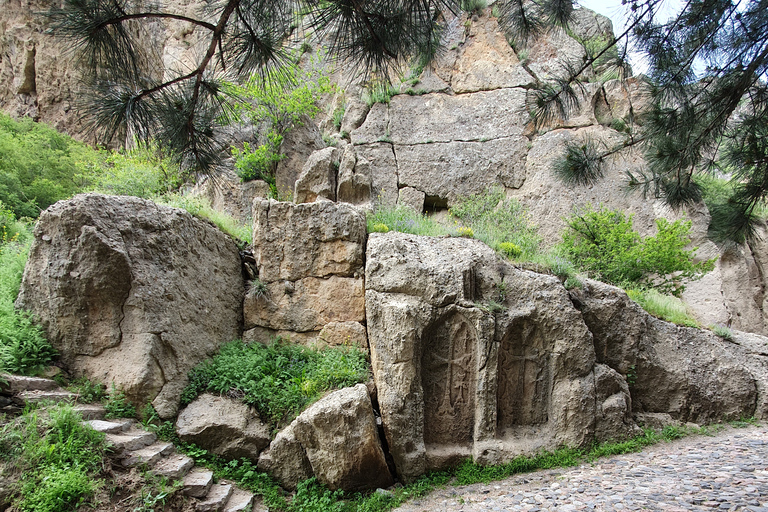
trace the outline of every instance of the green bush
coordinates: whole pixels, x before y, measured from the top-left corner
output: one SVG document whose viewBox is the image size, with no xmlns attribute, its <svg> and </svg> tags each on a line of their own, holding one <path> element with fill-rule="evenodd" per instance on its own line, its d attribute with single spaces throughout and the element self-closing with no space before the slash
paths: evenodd
<svg viewBox="0 0 768 512">
<path fill-rule="evenodd" d="M 255 406 L 262 418 L 277 427 L 289 422 L 308 405 L 319 398 L 324 391 L 350 386 L 366 380 L 369 374 L 365 353 L 354 347 L 334 347 L 318 350 L 283 342 L 279 339 L 267 346 L 257 343 L 248 345 L 239 340 L 227 343 L 215 357 L 195 368 L 189 375 L 189 383 L 182 394 L 182 404 L 189 403 L 204 391 L 242 397 L 244 402 Z"/>
<path fill-rule="evenodd" d="M 128 399 L 123 390 L 116 388 L 113 383 L 110 393 L 104 404 L 107 419 L 114 418 L 134 418 L 138 415 L 135 407 Z"/>
<path fill-rule="evenodd" d="M 155 146 L 149 147 L 138 147 L 131 150 L 117 151 L 110 154 L 106 157 L 104 167 L 86 177 L 90 183 L 85 189 L 107 194 L 134 196 L 150 199 L 159 194 L 167 193 L 181 186 L 183 181 L 178 165 L 173 162 L 171 158 L 161 158 Z"/>
<path fill-rule="evenodd" d="M 59 200 L 67 198 L 81 190 L 85 184 L 83 180 L 85 175 L 89 175 L 102 166 L 103 154 L 43 124 L 27 119 L 16 121 L 0 112 L 0 201 L 13 212 L 16 218 L 36 218 L 42 210 Z"/>
<path fill-rule="evenodd" d="M 484 242 L 492 248 L 505 254 L 502 244 L 512 244 L 518 247 L 521 252 L 516 256 L 528 259 L 539 253 L 541 240 L 536 227 L 531 223 L 529 215 L 523 206 L 517 201 L 513 199 L 505 199 L 504 189 L 495 188 L 485 192 L 460 199 L 449 211 L 473 230 L 474 237 Z"/>
<path fill-rule="evenodd" d="M 690 242 L 690 221 L 679 220 L 671 223 L 664 219 L 656 219 L 657 235 L 643 238 L 632 229 L 632 215 L 626 217 L 622 212 L 600 208 L 596 211 L 590 204 L 566 220 L 568 228 L 563 234 L 563 241 L 558 248 L 577 265 L 597 279 L 620 286 L 653 287 L 663 292 L 680 295 L 684 289 L 684 281 L 698 279 L 714 268 L 715 259 L 696 263 L 694 259 L 696 248 L 689 250 L 684 249 Z"/>
<path fill-rule="evenodd" d="M 331 92 L 335 89 L 329 77 L 321 68 L 318 55 L 318 62 L 313 63 L 308 70 L 303 70 L 296 64 L 289 65 L 266 81 L 258 74 L 254 75 L 243 85 L 230 84 L 227 86 L 232 97 L 241 99 L 235 106 L 235 119 L 247 121 L 265 126 L 264 133 L 256 144 L 243 143 L 243 150 L 232 146 L 232 153 L 236 161 L 235 166 L 240 177 L 245 181 L 260 179 L 266 181 L 272 190 L 273 197 L 278 197 L 275 179 L 276 164 L 283 158 L 279 150 L 285 135 L 295 127 L 302 126 L 306 118 L 313 118 L 320 112 L 319 101 L 323 95 Z"/>
</svg>

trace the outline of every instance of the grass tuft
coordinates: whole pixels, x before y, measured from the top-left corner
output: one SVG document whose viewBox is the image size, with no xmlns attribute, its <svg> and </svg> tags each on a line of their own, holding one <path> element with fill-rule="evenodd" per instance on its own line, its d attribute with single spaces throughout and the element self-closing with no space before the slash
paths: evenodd
<svg viewBox="0 0 768 512">
<path fill-rule="evenodd" d="M 449 229 L 426 215 L 418 213 L 411 208 L 406 206 L 399 205 L 394 207 L 380 207 L 367 216 L 367 228 L 369 233 L 373 232 L 377 232 L 381 233 L 391 231 L 428 236 L 441 236 L 454 234 Z"/>
<path fill-rule="evenodd" d="M 645 311 L 654 316 L 663 320 L 687 327 L 700 327 L 698 322 L 690 311 L 690 309 L 681 299 L 668 295 L 664 295 L 653 289 L 645 290 L 635 289 L 626 291 L 631 299 L 639 304 Z"/>
<path fill-rule="evenodd" d="M 250 226 L 242 223 L 230 215 L 215 209 L 211 206 L 210 202 L 203 198 L 176 193 L 157 196 L 154 200 L 159 203 L 169 206 L 183 209 L 195 216 L 208 220 L 237 241 L 243 242 L 248 244 L 252 244 L 252 234 Z"/>
</svg>

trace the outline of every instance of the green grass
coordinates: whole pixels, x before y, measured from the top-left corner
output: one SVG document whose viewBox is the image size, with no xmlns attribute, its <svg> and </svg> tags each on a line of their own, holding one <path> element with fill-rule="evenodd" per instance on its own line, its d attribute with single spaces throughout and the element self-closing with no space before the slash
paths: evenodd
<svg viewBox="0 0 768 512">
<path fill-rule="evenodd" d="M 124 392 L 117 388 L 113 384 L 111 390 L 104 403 L 107 419 L 116 418 L 134 418 L 138 415 L 135 407 L 127 398 Z"/>
<path fill-rule="evenodd" d="M 710 325 L 710 329 L 713 333 L 722 338 L 729 341 L 733 341 L 734 337 L 732 330 L 726 326 L 718 324 Z"/>
<path fill-rule="evenodd" d="M 104 434 L 95 431 L 82 423 L 82 418 L 70 405 L 56 405 L 46 411 L 40 410 L 26 411 L 23 415 L 0 429 L 0 458 L 20 477 L 14 489 L 14 504 L 18 510 L 41 512 L 58 512 L 76 510 L 82 505 L 88 504 L 100 486 L 99 476 L 105 455 Z"/>
<path fill-rule="evenodd" d="M 691 313 L 689 308 L 681 299 L 668 295 L 664 295 L 653 289 L 645 290 L 634 289 L 636 290 L 627 290 L 628 296 L 642 307 L 645 311 L 654 316 L 663 320 L 683 326 L 700 328 L 700 324 Z"/>
<path fill-rule="evenodd" d="M 540 253 L 541 238 L 537 232 L 537 228 L 531 221 L 529 214 L 519 202 L 513 199 L 505 199 L 505 194 L 502 188 L 493 188 L 486 192 L 469 196 L 461 199 L 450 210 L 451 214 L 461 220 L 463 224 L 473 230 L 473 237 L 482 241 L 495 250 L 508 257 L 516 259 L 529 260 Z M 515 250 L 510 251 L 511 245 L 515 246 Z"/>
<path fill-rule="evenodd" d="M 211 206 L 210 202 L 201 197 L 195 197 L 178 193 L 173 193 L 154 197 L 155 202 L 169 206 L 184 209 L 193 215 L 210 221 L 222 231 L 226 233 L 236 240 L 249 244 L 252 243 L 252 232 L 250 226 L 242 223 L 230 215 L 215 209 Z"/>
<path fill-rule="evenodd" d="M 255 343 L 248 345 L 239 340 L 226 344 L 216 356 L 195 368 L 189 375 L 189 384 L 182 393 L 182 404 L 190 403 L 201 393 L 207 391 L 240 395 L 245 403 L 255 406 L 262 419 L 277 427 L 287 424 L 307 406 L 318 399 L 326 391 L 354 385 L 367 380 L 369 376 L 369 366 L 364 352 L 354 347 L 330 347 L 319 350 L 283 342 L 279 339 L 269 345 Z"/>
<path fill-rule="evenodd" d="M 389 104 L 390 100 L 394 95 L 398 94 L 398 90 L 390 84 L 386 83 L 377 83 L 366 90 L 363 94 L 363 101 L 369 106 L 379 103 Z"/>
<path fill-rule="evenodd" d="M 456 233 L 452 231 L 447 227 L 437 222 L 427 215 L 418 213 L 411 208 L 406 206 L 399 205 L 394 207 L 379 207 L 367 217 L 367 228 L 369 233 L 393 231 L 418 235 L 433 236 L 455 235 Z"/>
</svg>

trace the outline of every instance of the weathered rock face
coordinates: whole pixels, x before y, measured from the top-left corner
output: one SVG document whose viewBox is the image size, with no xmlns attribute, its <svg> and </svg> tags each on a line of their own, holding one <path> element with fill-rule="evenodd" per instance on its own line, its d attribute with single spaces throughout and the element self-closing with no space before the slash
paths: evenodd
<svg viewBox="0 0 768 512">
<path fill-rule="evenodd" d="M 352 206 L 328 201 L 297 204 L 272 201 L 255 200 L 253 207 L 254 229 L 254 252 L 260 280 L 266 287 L 265 293 L 255 293 L 255 289 L 245 297 L 245 329 L 250 330 L 257 328 L 267 329 L 276 334 L 303 333 L 302 339 L 307 342 L 316 339 L 325 326 L 332 323 L 362 323 L 365 318 L 363 275 L 363 263 L 366 234 L 365 215 Z"/>
<path fill-rule="evenodd" d="M 388 469 L 378 435 L 374 414 L 366 386 L 359 383 L 357 386 L 336 391 L 321 399 L 299 415 L 293 423 L 279 434 L 259 460 L 258 466 L 272 475 L 286 488 L 294 489 L 300 480 L 316 475 L 319 480 L 333 490 L 358 491 L 380 487 L 389 487 L 394 481 Z"/>
<path fill-rule="evenodd" d="M 182 410 L 176 421 L 176 431 L 181 441 L 193 443 L 214 453 L 229 459 L 244 458 L 256 459 L 258 455 L 270 442 L 270 427 L 261 421 L 256 411 L 242 402 L 206 393 L 202 395 Z"/>
<path fill-rule="evenodd" d="M 312 202 L 322 199 L 336 201 L 337 180 L 336 176 L 338 160 L 338 151 L 334 148 L 330 147 L 313 152 L 307 160 L 295 184 L 294 201 L 298 203 Z"/>
<path fill-rule="evenodd" d="M 49 339 L 70 369 L 108 385 L 112 383 L 124 389 L 129 398 L 138 403 L 152 402 L 162 417 L 173 416 L 189 370 L 216 351 L 221 344 L 238 337 L 241 333 L 243 284 L 239 254 L 233 241 L 217 229 L 183 211 L 136 198 L 86 194 L 58 203 L 41 214 L 17 304 L 33 312 L 45 327 Z"/>
<path fill-rule="evenodd" d="M 628 393 L 609 376 L 601 378 L 612 383 L 601 404 L 618 394 L 598 412 L 596 408 L 596 369 L 592 337 L 558 279 L 518 269 L 499 260 L 491 250 L 479 241 L 455 238 L 441 239 L 391 233 L 370 236 L 367 254 L 366 279 L 366 307 L 371 358 L 385 433 L 399 476 L 407 481 L 429 470 L 453 464 L 470 455 L 484 463 L 500 462 L 519 454 L 561 444 L 580 445 L 596 438 L 596 423 L 625 424 L 630 410 Z M 497 311 L 486 305 L 495 300 L 503 306 Z"/>
<path fill-rule="evenodd" d="M 634 412 L 643 413 L 665 413 L 677 421 L 702 423 L 743 416 L 765 417 L 766 412 L 764 387 L 768 373 L 768 339 L 756 335 L 737 334 L 734 342 L 726 342 L 709 331 L 680 327 L 657 319 L 647 314 L 621 290 L 601 283 L 589 281 L 583 290 L 573 290 L 571 294 L 594 338 L 597 360 L 629 378 Z"/>
</svg>

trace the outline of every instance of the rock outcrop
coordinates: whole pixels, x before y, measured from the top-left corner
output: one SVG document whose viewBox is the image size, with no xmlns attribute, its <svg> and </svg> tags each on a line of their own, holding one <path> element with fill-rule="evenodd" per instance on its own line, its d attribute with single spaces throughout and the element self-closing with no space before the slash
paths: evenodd
<svg viewBox="0 0 768 512">
<path fill-rule="evenodd" d="M 581 446 L 596 441 L 627 438 L 639 429 L 632 413 L 664 415 L 673 421 L 706 423 L 726 418 L 767 415 L 765 385 L 768 381 L 768 338 L 738 333 L 734 344 L 701 329 L 683 328 L 651 317 L 617 288 L 594 282 L 568 293 L 557 278 L 520 269 L 502 260 L 482 242 L 460 238 L 432 238 L 389 233 L 370 235 L 366 267 L 366 313 L 372 364 L 384 430 L 399 478 L 409 481 L 426 471 L 452 465 L 471 455 L 479 463 L 501 463 L 515 456 L 564 445 Z"/>
<path fill-rule="evenodd" d="M 253 287 L 244 300 L 246 338 L 263 340 L 271 335 L 281 335 L 308 342 L 317 339 L 321 331 L 330 324 L 356 323 L 361 325 L 365 318 L 363 270 L 366 229 L 365 215 L 350 205 L 326 201 L 297 204 L 256 199 L 253 205 L 254 233 L 254 254 L 262 292 Z"/>
<path fill-rule="evenodd" d="M 183 211 L 136 198 L 87 194 L 57 203 L 42 214 L 37 226 L 17 305 L 33 312 L 45 328 L 49 339 L 71 371 L 124 390 L 129 398 L 138 404 L 151 402 L 164 419 L 174 415 L 188 373 L 196 364 L 215 353 L 220 345 L 237 337 L 241 334 L 243 285 L 238 248 L 229 237 L 211 225 Z"/>
</svg>

